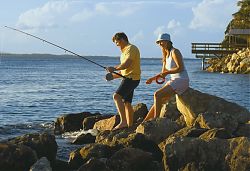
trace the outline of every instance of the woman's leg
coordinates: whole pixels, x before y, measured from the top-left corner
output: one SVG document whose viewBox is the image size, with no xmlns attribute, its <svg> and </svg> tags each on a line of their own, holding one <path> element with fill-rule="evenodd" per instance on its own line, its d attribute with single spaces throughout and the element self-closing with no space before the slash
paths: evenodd
<svg viewBox="0 0 250 171">
<path fill-rule="evenodd" d="M 156 117 L 160 116 L 161 109 L 163 104 L 164 103 L 170 99 L 175 93 L 171 86 L 167 85 L 164 86 L 156 91 L 154 94 L 154 117 Z"/>
<path fill-rule="evenodd" d="M 154 106 L 153 104 L 149 111 L 145 118 L 144 118 L 143 122 L 147 121 L 154 118 L 154 112 L 155 114 Z"/>
</svg>

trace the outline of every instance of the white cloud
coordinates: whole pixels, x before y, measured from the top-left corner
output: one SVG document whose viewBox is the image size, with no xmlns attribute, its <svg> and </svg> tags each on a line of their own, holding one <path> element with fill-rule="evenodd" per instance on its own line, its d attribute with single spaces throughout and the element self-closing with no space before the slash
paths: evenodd
<svg viewBox="0 0 250 171">
<path fill-rule="evenodd" d="M 175 35 L 179 33 L 181 29 L 181 24 L 180 22 L 175 20 L 176 19 L 171 19 L 173 20 L 170 20 L 166 26 L 161 26 L 157 27 L 154 31 L 154 35 L 158 36 L 160 34 L 166 32 L 172 35 Z"/>
<path fill-rule="evenodd" d="M 131 39 L 132 42 L 141 41 L 144 37 L 143 31 L 140 31 L 134 35 Z"/>
<path fill-rule="evenodd" d="M 70 19 L 70 21 L 75 22 L 83 22 L 99 14 L 104 15 L 109 15 L 110 13 L 109 9 L 108 9 L 106 4 L 104 3 L 91 4 L 93 5 L 91 6 L 87 6 L 84 2 L 80 2 L 80 1 L 76 4 L 80 7 L 80 11 L 77 11 Z"/>
<path fill-rule="evenodd" d="M 224 0 L 203 0 L 202 2 L 197 5 L 197 6 L 192 8 L 193 14 L 194 16 L 189 26 L 192 29 L 204 29 L 208 30 L 215 29 L 222 29 L 226 27 L 228 20 L 229 19 L 230 19 L 234 9 L 235 3 L 231 3 Z"/>
<path fill-rule="evenodd" d="M 110 10 L 106 7 L 108 6 L 103 3 L 99 3 L 95 5 L 95 11 L 99 12 L 97 13 L 110 14 Z"/>
<path fill-rule="evenodd" d="M 157 36 L 162 33 L 165 32 L 166 32 L 166 27 L 164 26 L 161 26 L 157 27 L 154 31 L 154 35 Z"/>
<path fill-rule="evenodd" d="M 176 19 L 171 19 L 173 20 L 170 20 L 167 26 L 168 29 L 178 29 L 181 25 L 181 23 L 180 22 L 175 20 Z"/>
<path fill-rule="evenodd" d="M 124 17 L 129 16 L 133 14 L 140 9 L 139 8 L 138 6 L 129 6 L 131 5 L 128 6 L 124 9 L 119 12 L 118 15 L 119 16 L 123 16 Z"/>
<path fill-rule="evenodd" d="M 81 22 L 87 20 L 93 16 L 95 15 L 94 12 L 87 9 L 84 9 L 84 10 L 72 16 L 70 20 L 73 22 Z"/>
<path fill-rule="evenodd" d="M 142 6 L 140 2 L 122 2 L 118 2 L 115 1 L 111 2 L 107 2 L 97 3 L 95 8 L 96 12 L 97 12 L 108 15 L 119 16 L 124 17 L 132 15 L 137 12 L 140 8 Z"/>
<path fill-rule="evenodd" d="M 17 27 L 27 29 L 56 27 L 62 25 L 62 24 L 66 25 L 68 21 L 75 22 L 83 22 L 92 18 L 99 15 L 105 16 L 110 16 L 125 17 L 130 16 L 136 13 L 141 7 L 140 3 L 136 2 L 115 2 L 117 1 L 108 2 L 80 1 L 71 1 L 63 0 L 61 1 L 50 1 L 42 6 L 37 8 L 31 9 L 21 14 L 18 19 Z"/>
<path fill-rule="evenodd" d="M 67 2 L 63 1 L 50 1 L 43 6 L 39 8 L 32 9 L 25 12 L 20 15 L 17 24 L 17 26 L 23 28 L 36 28 L 55 27 L 56 25 L 56 18 L 58 17 L 69 8 Z"/>
<path fill-rule="evenodd" d="M 101 15 L 104 16 L 111 16 L 126 17 L 132 15 L 137 11 L 139 10 L 139 7 L 134 4 L 136 3 L 123 2 L 117 3 L 119 2 L 100 2 L 92 5 L 94 6 L 86 8 L 86 6 L 82 11 L 78 12 L 71 17 L 71 21 L 76 22 L 82 22 L 87 20 L 95 16 Z M 79 5 L 84 7 L 84 2 L 80 3 L 79 1 L 78 4 Z"/>
</svg>

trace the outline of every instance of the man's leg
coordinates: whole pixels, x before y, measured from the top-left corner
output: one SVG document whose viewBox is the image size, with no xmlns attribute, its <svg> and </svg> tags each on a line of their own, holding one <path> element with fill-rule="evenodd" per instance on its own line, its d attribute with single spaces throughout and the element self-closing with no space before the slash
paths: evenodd
<svg viewBox="0 0 250 171">
<path fill-rule="evenodd" d="M 117 109 L 120 116 L 120 123 L 113 129 L 118 129 L 124 127 L 128 126 L 127 125 L 126 116 L 125 110 L 125 106 L 123 102 L 122 98 L 119 94 L 115 93 L 114 92 L 113 98 Z"/>
<path fill-rule="evenodd" d="M 133 124 L 134 111 L 132 106 L 131 103 L 127 102 L 125 102 L 125 110 L 127 123 L 128 127 L 132 126 Z"/>
</svg>

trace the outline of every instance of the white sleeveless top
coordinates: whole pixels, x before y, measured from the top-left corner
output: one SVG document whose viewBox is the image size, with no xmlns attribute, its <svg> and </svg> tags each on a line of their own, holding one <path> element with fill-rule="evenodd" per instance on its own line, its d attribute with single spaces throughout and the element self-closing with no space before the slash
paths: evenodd
<svg viewBox="0 0 250 171">
<path fill-rule="evenodd" d="M 185 79 L 189 79 L 187 71 L 184 65 L 184 60 L 183 63 L 183 71 L 179 72 L 180 73 L 170 74 L 170 78 L 173 79 L 178 78 Z M 168 71 L 169 70 L 173 68 L 176 67 L 176 63 L 175 62 L 172 58 L 172 53 L 174 49 L 173 47 L 171 50 L 168 58 L 166 58 L 166 63 L 165 67 Z M 181 55 L 182 61 L 183 59 Z"/>
</svg>

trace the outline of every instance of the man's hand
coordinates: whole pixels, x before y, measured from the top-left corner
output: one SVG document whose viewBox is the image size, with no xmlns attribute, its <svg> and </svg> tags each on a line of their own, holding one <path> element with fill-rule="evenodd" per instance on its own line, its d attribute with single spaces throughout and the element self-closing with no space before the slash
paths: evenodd
<svg viewBox="0 0 250 171">
<path fill-rule="evenodd" d="M 106 71 L 110 72 L 111 73 L 117 70 L 115 67 L 106 67 L 106 69 L 105 67 Z"/>
</svg>

